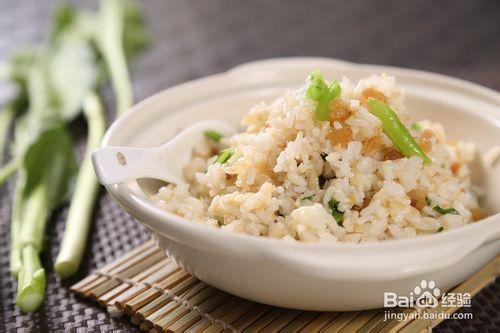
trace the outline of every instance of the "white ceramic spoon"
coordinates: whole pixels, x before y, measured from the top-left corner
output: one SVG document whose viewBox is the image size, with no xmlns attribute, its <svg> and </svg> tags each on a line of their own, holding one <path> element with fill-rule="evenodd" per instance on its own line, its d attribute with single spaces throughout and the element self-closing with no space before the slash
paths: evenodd
<svg viewBox="0 0 500 333">
<path fill-rule="evenodd" d="M 92 155 L 92 162 L 97 176 L 101 184 L 106 185 L 110 185 L 117 184 L 140 178 L 149 178 L 161 180 L 170 183 L 177 184 L 186 183 L 183 177 L 182 168 L 190 161 L 194 146 L 202 141 L 205 135 L 204 132 L 208 130 L 213 130 L 225 135 L 231 135 L 237 132 L 235 127 L 224 122 L 215 120 L 205 120 L 197 123 L 185 129 L 162 146 L 151 148 L 137 148 L 117 146 L 111 146 L 99 148 L 94 151 Z"/>
</svg>

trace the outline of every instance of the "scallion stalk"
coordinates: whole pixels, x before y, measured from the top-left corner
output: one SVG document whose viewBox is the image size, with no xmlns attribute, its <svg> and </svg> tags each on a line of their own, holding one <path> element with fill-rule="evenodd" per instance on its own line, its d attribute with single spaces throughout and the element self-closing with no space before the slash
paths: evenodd
<svg viewBox="0 0 500 333">
<path fill-rule="evenodd" d="M 42 268 L 38 254 L 39 251 L 33 246 L 25 246 L 22 251 L 22 268 L 19 273 L 18 280 L 18 291 L 16 301 L 20 309 L 24 312 L 33 312 L 40 306 L 43 301 L 44 297 L 46 282 L 45 270 Z"/>
<path fill-rule="evenodd" d="M 216 163 L 224 164 L 234 153 L 234 149 L 230 148 L 225 149 L 221 150 L 215 162 Z"/>
<path fill-rule="evenodd" d="M 19 235 L 20 239 L 19 239 L 22 247 L 31 246 L 39 250 L 41 249 L 45 227 L 48 218 L 49 210 L 49 206 L 47 202 L 48 198 L 46 191 L 46 185 L 42 182 L 36 186 L 25 200 L 23 208 L 22 224 Z"/>
<path fill-rule="evenodd" d="M 370 112 L 376 116 L 382 123 L 382 128 L 384 132 L 391 140 L 402 154 L 407 157 L 416 156 L 422 159 L 425 164 L 430 164 L 431 162 L 430 158 L 429 158 L 411 135 L 406 127 L 401 122 L 396 113 L 387 105 L 374 98 L 369 98 L 368 102 L 370 107 Z"/>
<path fill-rule="evenodd" d="M 19 164 L 17 160 L 13 159 L 0 168 L 0 186 L 2 186 L 18 169 Z"/>
<path fill-rule="evenodd" d="M 15 113 L 15 109 L 12 104 L 8 104 L 0 110 L 0 164 L 3 162 L 4 152 L 7 140 L 10 125 Z M 2 182 L 0 177 L 0 186 Z"/>
<path fill-rule="evenodd" d="M 65 230 L 60 250 L 53 268 L 61 278 L 66 278 L 76 273 L 81 262 L 85 249 L 92 217 L 93 209 L 99 188 L 99 184 L 96 178 L 91 162 L 91 155 L 93 150 L 99 147 L 101 141 L 104 134 L 106 125 L 103 108 L 97 94 L 93 93 L 88 95 L 84 102 L 83 109 L 89 129 L 86 153 L 79 171 L 67 218 Z"/>
<path fill-rule="evenodd" d="M 17 275 L 18 279 L 18 291 L 16 299 L 16 303 L 23 312 L 31 312 L 37 310 L 43 301 L 46 281 L 45 272 L 40 263 L 39 254 L 41 247 L 44 233 L 43 232 L 48 214 L 46 201 L 47 195 L 44 189 L 44 184 L 39 184 L 33 191 L 28 199 L 25 203 L 23 209 L 25 213 L 22 219 L 22 226 L 19 225 L 20 221 L 13 221 L 18 229 L 16 232 L 20 232 L 15 236 L 20 238 L 15 239 L 16 255 L 20 256 L 20 263 L 10 263 L 20 267 L 13 267 L 20 270 Z"/>
<path fill-rule="evenodd" d="M 132 88 L 128 70 L 126 57 L 123 45 L 124 21 L 125 11 L 124 6 L 119 2 L 123 0 L 102 0 L 100 10 L 100 18 L 102 26 L 102 31 L 98 32 L 99 34 L 98 42 L 109 72 L 113 89 L 116 95 L 117 107 L 117 115 L 120 115 L 132 106 L 133 100 Z"/>
<path fill-rule="evenodd" d="M 208 130 L 204 132 L 205 137 L 212 140 L 217 143 L 220 141 L 223 136 L 222 134 L 216 131 L 212 130 Z"/>
<path fill-rule="evenodd" d="M 23 184 L 25 180 L 25 173 L 21 171 L 16 181 L 15 191 L 13 196 L 13 200 L 11 218 L 11 244 L 10 263 L 10 267 L 11 273 L 13 277 L 17 278 L 22 265 L 21 251 L 22 249 L 19 240 L 19 235 L 21 224 L 21 198 L 22 194 Z"/>
</svg>

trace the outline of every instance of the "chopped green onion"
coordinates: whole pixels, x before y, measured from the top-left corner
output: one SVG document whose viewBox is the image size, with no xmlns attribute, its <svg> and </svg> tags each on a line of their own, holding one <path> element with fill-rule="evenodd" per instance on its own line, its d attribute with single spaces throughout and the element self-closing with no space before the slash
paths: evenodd
<svg viewBox="0 0 500 333">
<path fill-rule="evenodd" d="M 46 276 L 45 271 L 41 265 L 38 252 L 33 246 L 29 245 L 22 249 L 22 267 L 18 276 L 18 291 L 16 301 L 22 312 L 32 312 L 38 309 L 43 302 L 46 284 Z"/>
<path fill-rule="evenodd" d="M 428 206 L 432 207 L 432 209 L 439 213 L 443 215 L 449 214 L 456 215 L 460 215 L 458 211 L 454 208 L 443 208 L 438 205 L 435 205 L 433 208 L 433 203 L 431 199 L 430 199 L 427 195 L 425 199 Z"/>
<path fill-rule="evenodd" d="M 438 233 L 443 231 L 444 229 L 444 227 L 442 226 L 438 228 L 436 232 Z"/>
<path fill-rule="evenodd" d="M 212 140 L 217 143 L 220 141 L 223 136 L 222 134 L 216 131 L 212 130 L 208 130 L 204 132 L 204 133 L 207 138 Z"/>
<path fill-rule="evenodd" d="M 384 133 L 388 135 L 388 136 L 402 154 L 407 157 L 414 156 L 420 157 L 424 162 L 424 164 L 428 164 L 432 162 L 429 158 L 411 135 L 405 126 L 401 122 L 396 113 L 385 104 L 374 98 L 369 98 L 368 101 L 370 108 L 370 112 L 380 119 Z"/>
<path fill-rule="evenodd" d="M 414 122 L 411 126 L 411 128 L 418 131 L 422 129 L 422 127 L 418 122 Z"/>
<path fill-rule="evenodd" d="M 448 208 L 446 209 L 442 208 L 438 205 L 433 208 L 433 209 L 443 215 L 449 214 L 456 215 L 460 215 L 458 211 L 456 209 L 452 208 Z"/>
<path fill-rule="evenodd" d="M 446 169 L 446 164 L 445 163 L 441 163 L 440 167 L 444 169 L 445 167 Z"/>
<path fill-rule="evenodd" d="M 338 81 L 334 81 L 328 86 L 325 81 L 323 75 L 317 69 L 311 73 L 310 78 L 310 85 L 307 90 L 306 97 L 317 102 L 316 110 L 315 115 L 317 120 L 324 121 L 328 120 L 330 111 L 329 104 L 333 99 L 340 96 L 341 92 L 341 87 Z"/>
<path fill-rule="evenodd" d="M 215 162 L 216 163 L 224 164 L 234 153 L 234 149 L 230 148 L 225 149 L 221 150 Z"/>
<path fill-rule="evenodd" d="M 339 202 L 332 198 L 328 203 L 328 205 L 331 211 L 331 213 L 334 218 L 339 226 L 343 227 L 344 213 L 338 210 L 338 206 Z"/>
<path fill-rule="evenodd" d="M 84 99 L 83 106 L 83 110 L 88 126 L 88 136 L 86 152 L 81 164 L 71 201 L 67 217 L 65 230 L 57 258 L 54 265 L 54 269 L 61 278 L 66 278 L 74 275 L 77 271 L 84 255 L 92 218 L 94 204 L 96 200 L 99 189 L 99 184 L 96 178 L 91 162 L 91 154 L 93 150 L 99 146 L 106 128 L 106 124 L 104 112 L 101 102 L 97 94 L 92 92 Z"/>
<path fill-rule="evenodd" d="M 302 197 L 300 200 L 300 201 L 302 205 L 305 201 L 311 201 L 314 197 L 314 195 L 310 195 L 308 196 Z"/>
</svg>

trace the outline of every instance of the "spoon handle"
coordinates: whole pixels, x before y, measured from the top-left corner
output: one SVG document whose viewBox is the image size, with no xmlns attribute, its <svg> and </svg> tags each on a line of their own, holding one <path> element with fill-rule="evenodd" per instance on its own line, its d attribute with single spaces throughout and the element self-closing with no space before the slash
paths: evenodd
<svg viewBox="0 0 500 333">
<path fill-rule="evenodd" d="M 183 180 L 168 172 L 162 168 L 162 157 L 163 151 L 160 147 L 156 148 L 134 148 L 128 147 L 114 146 L 112 147 L 103 147 L 95 150 L 92 155 L 92 162 L 100 183 L 104 185 L 111 185 L 125 182 L 140 178 L 151 178 L 158 179 L 177 184 L 183 183 Z"/>
</svg>

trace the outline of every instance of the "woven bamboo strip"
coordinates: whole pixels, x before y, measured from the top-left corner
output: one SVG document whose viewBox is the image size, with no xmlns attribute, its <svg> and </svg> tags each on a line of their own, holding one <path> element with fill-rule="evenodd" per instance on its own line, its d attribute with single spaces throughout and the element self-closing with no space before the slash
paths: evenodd
<svg viewBox="0 0 500 333">
<path fill-rule="evenodd" d="M 172 324 L 190 311 L 191 309 L 184 305 L 179 305 L 176 309 L 165 316 L 155 323 L 154 327 L 158 332 L 162 332 L 166 330 Z M 218 291 L 210 287 L 203 290 L 190 299 L 189 300 L 191 305 L 198 306 L 207 299 Z"/>
<path fill-rule="evenodd" d="M 242 300 L 234 296 L 233 296 L 226 302 L 222 304 L 211 312 L 209 314 L 215 319 L 220 319 L 233 308 L 237 306 Z M 185 333 L 196 333 L 204 331 L 207 328 L 213 324 L 208 320 L 208 319 L 204 318 L 188 329 Z"/>
<path fill-rule="evenodd" d="M 357 332 L 381 311 L 379 310 L 369 310 L 367 311 L 363 311 L 358 314 L 355 318 L 356 319 L 350 322 L 339 331 L 343 333 Z"/>
<path fill-rule="evenodd" d="M 128 284 L 127 288 L 118 294 L 115 295 L 115 297 L 108 299 L 107 304 L 115 307 L 117 302 L 121 301 L 122 303 L 129 299 L 133 297 L 139 292 L 140 288 L 146 288 L 151 285 L 160 281 L 177 270 L 179 269 L 175 263 L 168 259 L 164 260 L 154 265 L 160 269 L 155 269 L 153 273 L 146 276 L 140 276 L 140 280 L 136 283 L 132 284 Z M 134 280 L 135 278 L 131 279 Z"/>
<path fill-rule="evenodd" d="M 164 254 L 160 251 L 158 251 L 145 258 L 136 264 L 129 267 L 125 268 L 117 274 L 113 277 L 107 281 L 96 287 L 91 289 L 86 292 L 89 297 L 94 300 L 97 300 L 98 297 L 106 293 L 114 288 L 120 284 L 122 280 L 129 279 L 148 268 L 164 258 Z"/>
<path fill-rule="evenodd" d="M 114 261 L 106 265 L 99 270 L 102 272 L 107 272 L 130 260 L 135 257 L 140 253 L 156 245 L 152 241 L 148 241 L 135 249 Z M 100 277 L 100 275 L 96 274 L 92 274 L 87 277 L 79 282 L 73 285 L 70 289 L 78 294 L 85 289 L 86 286 Z"/>
<path fill-rule="evenodd" d="M 359 313 L 360 312 L 354 311 L 352 312 L 344 312 L 342 313 L 333 320 L 323 331 L 323 332 L 328 333 L 335 333 L 340 332 L 340 330 L 355 318 Z"/>
<path fill-rule="evenodd" d="M 143 331 L 147 331 L 154 328 L 155 323 L 158 323 L 161 319 L 165 317 L 170 313 L 177 309 L 180 305 L 177 302 L 169 300 L 168 302 L 164 304 L 161 308 L 161 311 L 153 313 L 147 317 L 141 322 L 140 326 L 140 330 Z"/>
<path fill-rule="evenodd" d="M 303 312 L 301 312 L 301 314 L 292 321 L 285 326 L 281 331 L 284 332 L 299 332 L 307 325 L 315 319 L 320 316 L 321 313 L 317 312 L 307 311 Z"/>
<path fill-rule="evenodd" d="M 226 323 L 231 324 L 241 316 L 245 314 L 255 306 L 255 303 L 243 300 L 243 301 L 221 318 L 221 322 L 222 321 Z M 222 331 L 223 327 L 218 324 L 214 324 L 205 329 L 204 333 L 213 333 Z"/>
<path fill-rule="evenodd" d="M 273 309 L 260 318 L 255 322 L 244 330 L 244 332 L 256 332 L 261 330 L 271 323 L 274 320 L 284 312 L 285 312 L 285 309 L 281 308 L 273 308 Z"/>
<path fill-rule="evenodd" d="M 131 319 L 132 320 L 139 323 L 149 316 L 156 312 L 156 311 L 167 303 L 171 301 L 169 295 L 167 294 L 163 294 L 150 302 L 143 307 L 137 310 L 134 314 Z"/>
<path fill-rule="evenodd" d="M 158 301 L 162 302 L 157 306 L 156 305 L 154 310 L 148 312 L 147 316 L 141 319 L 136 317 L 136 319 L 140 324 L 140 331 L 147 331 L 153 328 L 154 324 L 153 322 L 164 316 L 172 311 L 178 307 L 180 303 L 173 301 L 166 293 L 152 302 Z M 181 293 L 181 298 L 186 299 L 190 297 L 188 296 L 199 291 L 199 288 L 194 287 Z"/>
<path fill-rule="evenodd" d="M 169 264 L 173 264 L 168 258 L 164 258 L 148 268 L 137 274 L 133 276 L 130 280 L 122 281 L 122 283 L 115 288 L 110 290 L 104 294 L 98 297 L 98 302 L 104 306 L 109 305 L 113 305 L 115 299 L 125 292 L 127 290 L 136 285 L 141 285 L 147 282 L 150 277 L 155 275 L 156 273 Z"/>
<path fill-rule="evenodd" d="M 318 332 L 322 330 L 324 328 L 337 317 L 340 313 L 338 312 L 325 312 L 308 324 L 302 330 L 302 332 Z"/>
<path fill-rule="evenodd" d="M 376 327 L 382 325 L 383 325 L 385 318 L 385 311 L 381 310 L 378 314 L 371 318 L 364 326 L 359 329 L 359 333 L 365 333 L 374 332 Z"/>
<path fill-rule="evenodd" d="M 373 331 L 378 332 L 382 332 L 386 333 L 391 332 L 397 332 L 409 322 L 407 321 L 389 320 L 391 321 L 383 321 L 373 329 Z M 409 317 L 410 314 L 418 312 L 417 311 L 417 309 L 413 308 L 406 308 L 404 309 L 396 309 L 397 313 L 398 312 L 406 313 Z"/>
<path fill-rule="evenodd" d="M 145 320 L 141 322 L 139 327 L 141 331 L 145 331 L 146 332 L 154 329 L 155 322 L 156 323 L 157 323 L 163 318 L 174 311 L 179 308 L 180 304 L 174 301 L 169 301 L 162 307 L 161 312 L 151 314 L 151 315 L 145 318 Z"/>
<path fill-rule="evenodd" d="M 176 264 L 168 260 L 162 267 L 153 274 L 143 279 L 140 284 L 136 284 L 119 295 L 115 299 L 111 300 L 117 307 L 123 309 L 127 301 L 137 296 L 141 292 L 148 288 L 148 286 L 159 282 L 166 278 L 174 273 L 179 270 Z"/>
<path fill-rule="evenodd" d="M 282 309 L 254 303 L 227 294 L 205 284 L 178 267 L 151 243 L 150 241 L 71 287 L 76 293 L 92 297 L 104 306 L 115 305 L 131 317 L 131 321 L 143 331 L 158 332 L 220 332 L 225 329 L 247 332 L 395 332 L 413 333 L 427 330 L 439 324 L 441 320 L 431 321 L 422 319 L 402 321 L 391 320 L 385 321 L 384 315 L 387 310 L 376 310 L 359 312 L 329 313 L 310 312 Z M 461 285 L 454 288 L 451 292 L 460 293 L 467 292 L 474 296 L 498 275 L 500 267 L 500 257 L 498 257 Z M 457 308 L 446 308 L 440 306 L 430 311 L 453 313 Z M 413 313 L 417 309 L 391 309 L 390 311 Z"/>
<path fill-rule="evenodd" d="M 90 292 L 92 292 L 93 288 L 98 287 L 110 279 L 108 276 L 116 275 L 124 271 L 125 271 L 129 268 L 139 264 L 148 257 L 156 253 L 161 253 L 157 247 L 153 246 L 140 253 L 133 257 L 129 260 L 121 263 L 117 266 L 113 268 L 108 271 L 101 271 L 96 274 L 105 273 L 107 276 L 102 275 L 97 279 L 88 284 L 84 287 L 80 289 L 84 297 L 88 297 Z"/>
<path fill-rule="evenodd" d="M 163 294 L 165 295 L 160 296 L 161 302 L 159 306 L 155 306 L 154 310 L 149 312 L 149 314 L 144 319 L 142 326 L 147 328 L 147 329 L 151 328 L 164 317 L 177 308 L 180 304 L 177 302 L 172 300 L 168 294 Z M 188 300 L 190 299 L 207 287 L 207 285 L 203 283 L 199 283 L 196 279 L 189 278 L 181 284 L 176 287 L 172 289 L 171 294 L 178 295 L 184 300 Z"/>
<path fill-rule="evenodd" d="M 163 294 L 142 307 L 136 311 L 134 315 L 136 320 L 140 322 L 153 315 L 160 309 L 168 303 L 172 301 L 170 295 L 166 294 Z M 171 294 L 181 295 L 181 297 L 185 297 L 186 289 L 189 293 L 189 288 L 196 284 L 197 280 L 193 278 L 188 278 L 180 283 L 171 290 Z"/>
<path fill-rule="evenodd" d="M 300 315 L 301 311 L 295 310 L 287 310 L 267 326 L 265 327 L 265 331 L 271 333 L 276 333 L 278 332 L 290 323 L 296 318 Z"/>
<path fill-rule="evenodd" d="M 242 331 L 246 328 L 252 324 L 262 316 L 272 309 L 272 307 L 267 305 L 259 304 L 256 306 L 250 311 L 236 320 L 232 325 L 237 331 Z"/>
<path fill-rule="evenodd" d="M 125 312 L 128 315 L 132 315 L 141 308 L 149 303 L 154 301 L 158 297 L 162 295 L 161 288 L 165 288 L 167 290 L 171 288 L 177 284 L 182 284 L 184 280 L 190 276 L 183 271 L 179 269 L 173 273 L 167 276 L 162 280 L 157 281 L 153 286 L 158 288 L 143 288 L 143 285 L 136 288 L 140 291 L 131 295 L 126 299 L 115 302 L 118 308 Z"/>
<path fill-rule="evenodd" d="M 174 273 L 158 284 L 156 285 L 158 289 L 154 288 L 148 289 L 141 293 L 136 296 L 123 304 L 124 306 L 124 311 L 127 315 L 131 315 L 141 308 L 161 295 L 163 294 L 159 289 L 168 290 L 177 285 L 181 283 L 187 279 L 193 282 L 190 284 L 195 284 L 196 279 L 190 277 L 185 271 L 179 270 Z"/>
<path fill-rule="evenodd" d="M 182 332 L 198 322 L 198 321 L 202 319 L 200 312 L 195 311 L 191 311 L 178 320 L 169 327 L 168 326 L 168 331 L 177 332 Z M 199 311 L 203 313 L 207 313 L 214 309 L 229 298 L 229 294 L 218 292 L 213 297 L 209 298 L 198 306 Z"/>
</svg>

